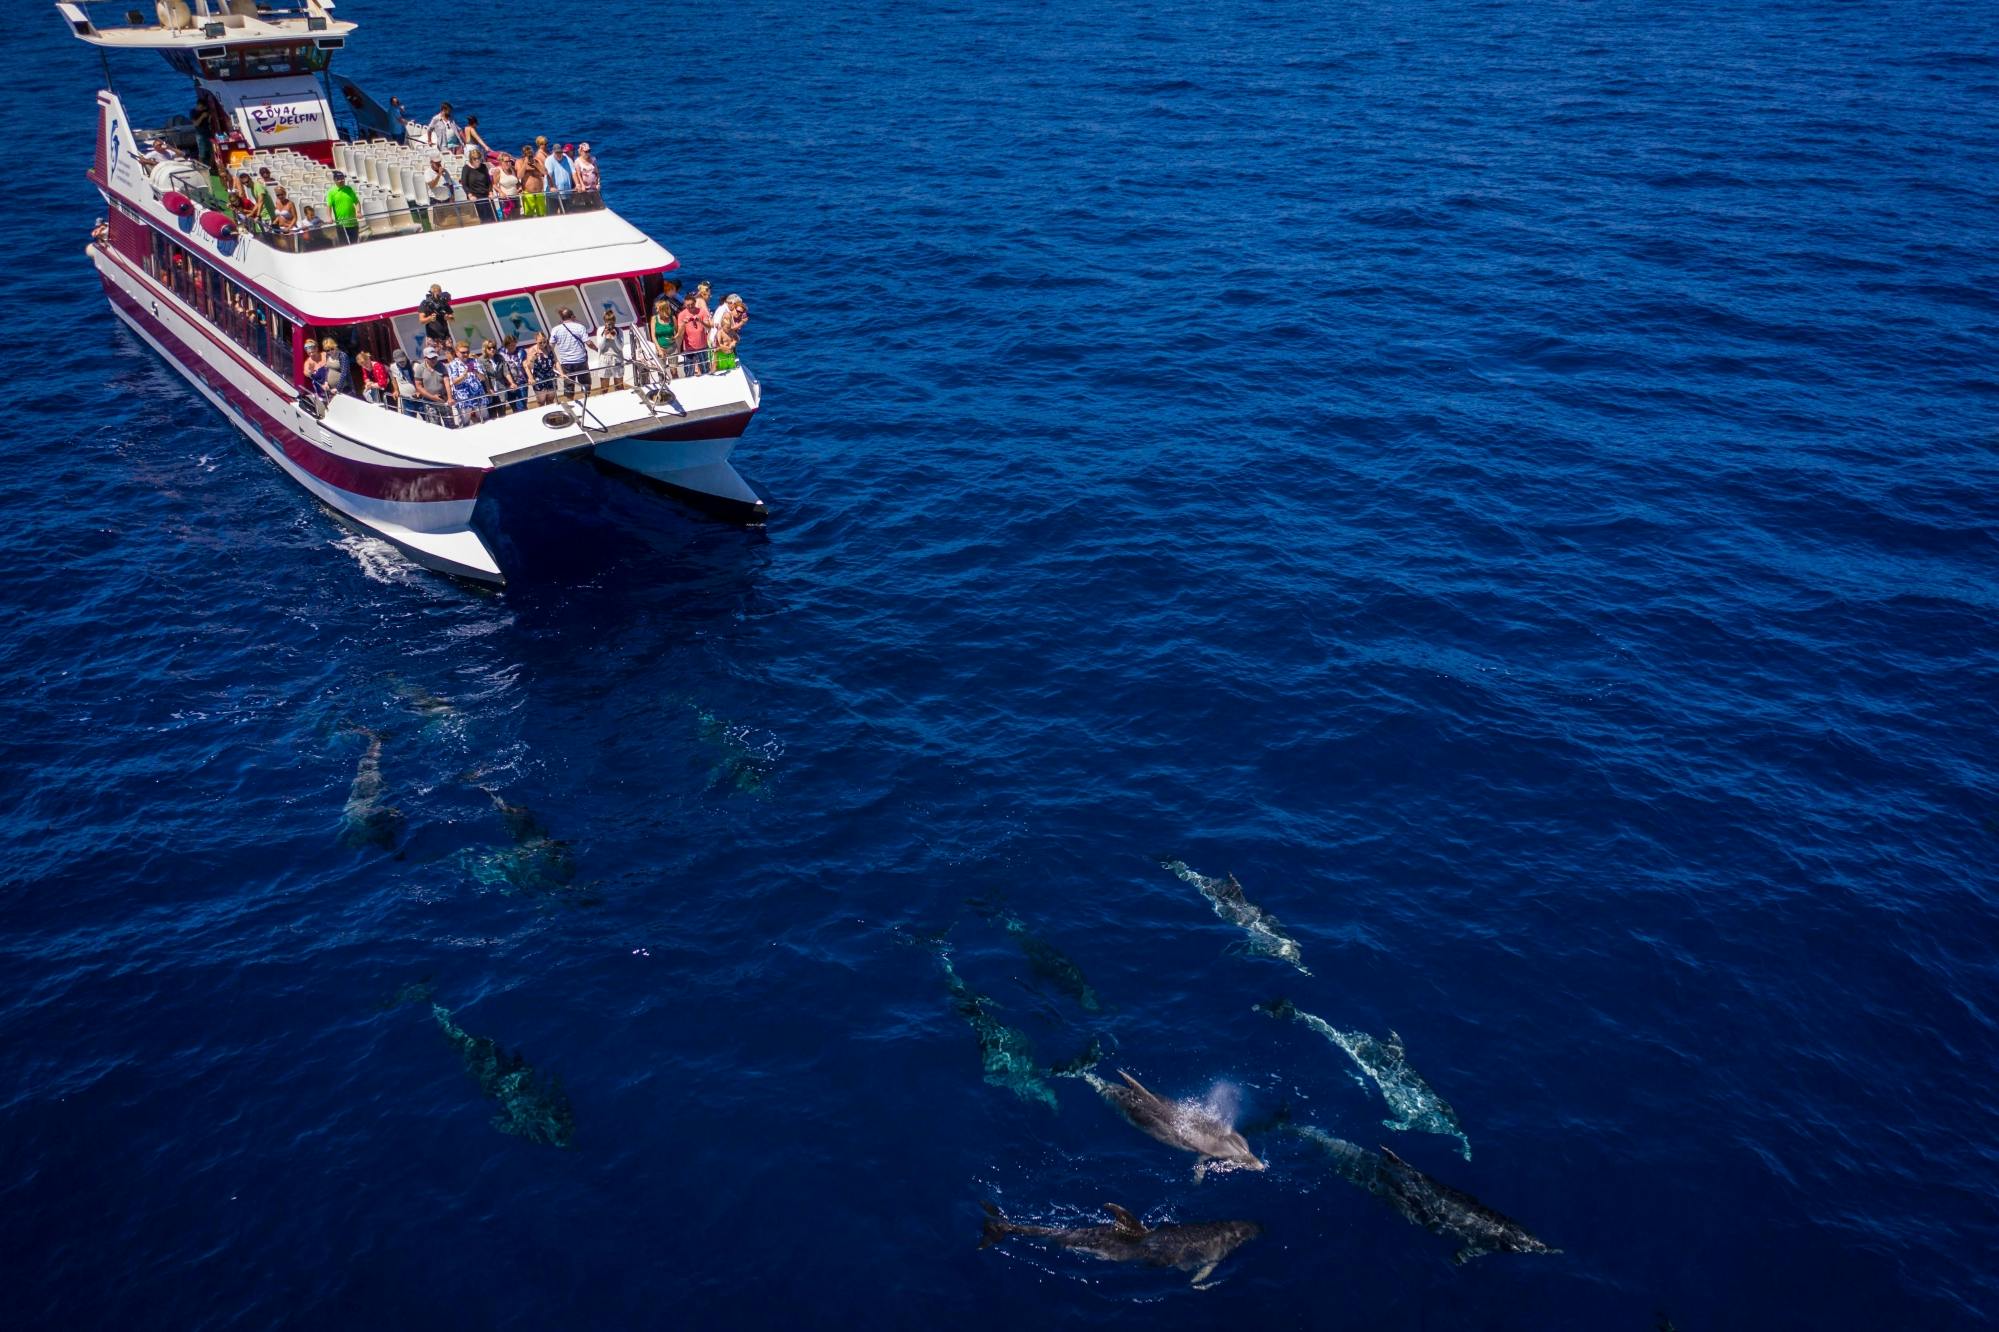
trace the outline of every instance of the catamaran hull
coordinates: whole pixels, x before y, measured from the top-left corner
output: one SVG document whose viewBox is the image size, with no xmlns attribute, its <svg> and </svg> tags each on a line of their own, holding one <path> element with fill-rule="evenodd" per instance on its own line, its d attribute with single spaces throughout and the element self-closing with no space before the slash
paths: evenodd
<svg viewBox="0 0 1999 1332">
<path fill-rule="evenodd" d="M 93 247 L 91 253 L 114 313 L 290 477 L 329 508 L 361 528 L 392 543 L 420 565 L 452 575 L 497 585 L 506 579 L 490 548 L 472 525 L 482 485 L 494 467 L 416 465 L 332 432 L 239 349 L 222 341 L 171 292 L 119 259 Z M 578 449 L 650 479 L 701 508 L 745 522 L 762 523 L 765 506 L 727 461 L 753 410 L 605 441 Z"/>
</svg>

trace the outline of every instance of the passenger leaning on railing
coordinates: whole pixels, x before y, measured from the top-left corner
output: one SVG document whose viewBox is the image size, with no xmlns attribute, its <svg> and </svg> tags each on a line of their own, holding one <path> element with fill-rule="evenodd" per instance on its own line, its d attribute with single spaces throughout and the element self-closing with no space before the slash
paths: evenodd
<svg viewBox="0 0 1999 1332">
<path fill-rule="evenodd" d="M 274 188 L 271 202 L 272 214 L 271 228 L 280 233 L 294 232 L 298 226 L 298 208 L 290 199 L 285 186 L 279 185 Z"/>
<path fill-rule="evenodd" d="M 374 360 L 370 351 L 362 350 L 356 354 L 354 377 L 362 397 L 370 403 L 383 404 L 391 402 L 392 386 L 386 367 Z"/>
<path fill-rule="evenodd" d="M 486 400 L 487 396 L 486 386 L 470 353 L 469 344 L 461 341 L 456 344 L 455 355 L 445 369 L 451 388 L 451 400 L 460 424 L 473 424 L 487 420 Z"/>
<path fill-rule="evenodd" d="M 393 354 L 390 376 L 397 407 L 404 415 L 417 415 L 420 410 L 419 400 L 414 373 L 407 352 L 399 348 Z"/>
</svg>

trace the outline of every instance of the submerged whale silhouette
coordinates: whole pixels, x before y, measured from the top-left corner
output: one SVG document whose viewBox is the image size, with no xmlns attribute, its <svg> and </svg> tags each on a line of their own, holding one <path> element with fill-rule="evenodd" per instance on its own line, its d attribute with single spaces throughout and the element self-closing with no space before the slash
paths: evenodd
<svg viewBox="0 0 1999 1332">
<path fill-rule="evenodd" d="M 1311 975 L 1301 962 L 1302 950 L 1298 942 L 1287 934 L 1275 917 L 1247 900 L 1242 886 L 1232 873 L 1218 879 L 1203 875 L 1177 860 L 1161 860 L 1162 867 L 1198 889 L 1211 905 L 1218 917 L 1242 929 L 1247 937 L 1243 947 L 1251 954 L 1273 957 L 1291 964 L 1303 974 Z"/>
<path fill-rule="evenodd" d="M 972 903 L 983 914 L 997 922 L 1015 941 L 1034 975 L 1050 983 L 1085 1009 L 1094 1012 L 1100 1009 L 1100 1000 L 1078 966 L 1056 947 L 1032 932 L 1023 920 L 1009 908 L 996 901 L 983 901 Z"/>
<path fill-rule="evenodd" d="M 557 1079 L 539 1072 L 516 1053 L 505 1050 L 490 1038 L 473 1036 L 461 1029 L 448 1009 L 432 1001 L 430 1010 L 441 1032 L 460 1053 L 465 1067 L 485 1095 L 499 1103 L 500 1109 L 491 1122 L 499 1131 L 560 1148 L 572 1146 L 575 1125 L 573 1110 Z"/>
<path fill-rule="evenodd" d="M 1045 1104 L 1052 1112 L 1060 1109 L 1054 1092 L 1043 1077 L 1030 1037 L 993 1016 L 998 1005 L 988 996 L 973 990 L 957 973 L 942 935 L 920 936 L 903 933 L 903 941 L 930 948 L 940 964 L 955 1008 L 974 1032 L 981 1055 L 984 1082 L 1010 1091 L 1021 1099 Z"/>
<path fill-rule="evenodd" d="M 1255 1008 L 1278 1019 L 1291 1018 L 1319 1033 L 1344 1052 L 1377 1087 L 1395 1116 L 1382 1122 L 1390 1130 L 1427 1132 L 1458 1139 L 1463 1159 L 1471 1160 L 1471 1149 L 1456 1111 L 1408 1064 L 1401 1038 L 1392 1030 L 1384 1041 L 1363 1032 L 1348 1032 L 1335 1027 L 1315 1015 L 1300 1010 L 1289 999 L 1281 999 Z"/>
<path fill-rule="evenodd" d="M 403 820 L 400 810 L 383 802 L 384 784 L 380 763 L 383 738 L 373 730 L 356 726 L 350 730 L 367 738 L 367 744 L 357 766 L 343 810 L 342 843 L 353 848 L 372 846 L 388 849 L 394 845 Z"/>
<path fill-rule="evenodd" d="M 1011 1236 L 1025 1237 L 1106 1260 L 1190 1271 L 1194 1289 L 1208 1289 L 1213 1283 L 1208 1280 L 1218 1264 L 1239 1247 L 1262 1234 L 1262 1226 L 1250 1221 L 1229 1221 L 1145 1226 L 1125 1209 L 1115 1204 L 1105 1205 L 1113 1224 L 1079 1227 L 1051 1227 L 1015 1222 L 1006 1218 L 992 1202 L 986 1202 L 980 1249 L 986 1248 Z"/>
<path fill-rule="evenodd" d="M 506 893 L 520 893 L 533 897 L 557 897 L 570 891 L 577 871 L 570 842 L 553 837 L 531 809 L 509 802 L 495 789 L 483 785 L 479 787 L 502 817 L 512 843 L 504 849 L 468 849 L 460 854 L 465 868 L 481 885 L 500 887 Z"/>
<path fill-rule="evenodd" d="M 1436 1234 L 1464 1242 L 1452 1259 L 1459 1264 L 1486 1253 L 1556 1254 L 1562 1252 L 1531 1234 L 1519 1223 L 1493 1209 L 1472 1196 L 1436 1180 L 1384 1147 L 1376 1154 L 1309 1125 L 1291 1129 L 1323 1151 L 1339 1175 L 1376 1196 L 1411 1222 Z"/>
</svg>

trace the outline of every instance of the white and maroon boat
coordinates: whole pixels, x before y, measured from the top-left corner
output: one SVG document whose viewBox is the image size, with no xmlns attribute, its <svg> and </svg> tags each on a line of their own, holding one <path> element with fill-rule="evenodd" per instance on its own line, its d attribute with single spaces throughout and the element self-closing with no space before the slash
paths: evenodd
<svg viewBox="0 0 1999 1332">
<path fill-rule="evenodd" d="M 152 17 L 117 5 L 119 23 L 103 27 L 85 3 L 56 5 L 76 36 L 103 51 L 156 50 L 194 82 L 195 115 L 135 122 L 113 90 L 101 90 L 93 180 L 107 202 L 106 227 L 88 248 L 115 312 L 297 482 L 339 513 L 436 570 L 498 584 L 505 576 L 474 523 L 482 488 L 496 471 L 558 454 L 583 453 L 655 480 L 701 507 L 755 524 L 765 508 L 728 459 L 761 401 L 757 379 L 727 355 L 659 353 L 644 322 L 677 262 L 669 252 L 604 206 L 599 192 L 571 190 L 505 200 L 432 202 L 425 180 L 433 154 L 456 179 L 463 155 L 426 141 L 426 128 L 386 117 L 372 99 L 326 70 L 356 25 L 332 17 L 333 0 L 159 0 Z M 587 380 L 565 382 L 558 402 L 479 412 L 315 391 L 304 375 L 308 347 L 333 337 L 351 358 L 363 351 L 388 364 L 396 351 L 421 354 L 420 305 L 433 282 L 452 295 L 451 333 L 474 346 L 515 333 L 525 348 L 567 308 L 593 328 L 608 308 L 635 337 L 601 339 Z M 269 171 L 298 207 L 319 210 L 325 224 L 291 229 L 229 207 L 216 169 Z M 350 231 L 334 225 L 324 203 L 336 169 L 357 192 L 359 223 Z M 337 82 L 354 126 L 339 128 L 330 87 Z"/>
</svg>

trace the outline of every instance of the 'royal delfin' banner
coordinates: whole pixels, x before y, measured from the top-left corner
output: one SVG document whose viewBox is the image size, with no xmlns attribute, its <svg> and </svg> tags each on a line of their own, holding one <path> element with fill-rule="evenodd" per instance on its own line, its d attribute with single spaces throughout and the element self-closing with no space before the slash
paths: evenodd
<svg viewBox="0 0 1999 1332">
<path fill-rule="evenodd" d="M 282 148 L 322 142 L 335 137 L 330 108 L 318 83 L 308 76 L 209 85 L 221 96 L 236 125 L 253 148 Z"/>
</svg>

